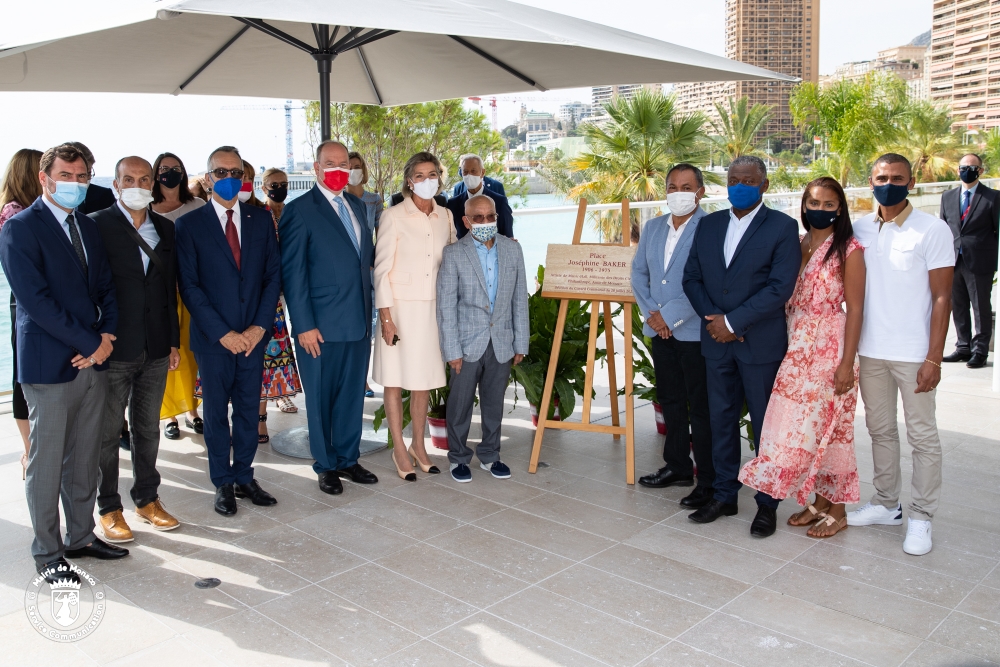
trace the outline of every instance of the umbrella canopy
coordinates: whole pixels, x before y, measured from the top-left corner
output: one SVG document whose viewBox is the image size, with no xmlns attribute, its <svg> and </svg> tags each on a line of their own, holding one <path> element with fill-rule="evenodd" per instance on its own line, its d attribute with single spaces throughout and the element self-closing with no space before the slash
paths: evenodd
<svg viewBox="0 0 1000 667">
<path fill-rule="evenodd" d="M 78 24 L 61 20 L 50 32 L 38 27 L 37 13 L 26 14 L 32 24 L 8 21 L 0 34 L 0 91 L 83 91 L 258 96 L 312 99 L 318 88 L 321 104 L 333 101 L 380 105 L 395 105 L 483 94 L 589 86 L 602 84 L 793 78 L 713 55 L 506 0 L 367 0 L 355 3 L 308 0 L 187 0 L 168 2 L 132 3 L 127 13 L 115 13 L 102 24 L 60 31 L 59 26 Z M 328 119 L 324 113 L 323 137 L 329 136 Z"/>
</svg>

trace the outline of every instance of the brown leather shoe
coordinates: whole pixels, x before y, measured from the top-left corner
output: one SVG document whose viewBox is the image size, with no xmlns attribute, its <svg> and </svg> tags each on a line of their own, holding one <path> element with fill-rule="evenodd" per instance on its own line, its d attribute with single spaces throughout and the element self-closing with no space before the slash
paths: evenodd
<svg viewBox="0 0 1000 667">
<path fill-rule="evenodd" d="M 177 519 L 168 513 L 164 508 L 160 500 L 156 500 L 140 508 L 135 509 L 136 516 L 141 520 L 151 525 L 156 531 L 168 531 L 177 528 L 180 524 Z"/>
<path fill-rule="evenodd" d="M 100 517 L 100 522 L 106 541 L 113 544 L 130 542 L 134 540 L 133 534 L 125 520 L 121 510 L 115 510 Z"/>
</svg>

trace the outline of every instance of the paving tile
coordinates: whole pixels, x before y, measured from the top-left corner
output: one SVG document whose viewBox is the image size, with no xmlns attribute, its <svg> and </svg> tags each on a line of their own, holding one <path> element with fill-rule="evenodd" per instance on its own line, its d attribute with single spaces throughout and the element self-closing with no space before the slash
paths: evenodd
<svg viewBox="0 0 1000 667">
<path fill-rule="evenodd" d="M 191 501 L 171 507 L 171 512 L 182 524 L 195 526 L 210 534 L 213 539 L 227 542 L 231 542 L 249 535 L 276 527 L 281 524 L 264 513 L 250 509 L 252 505 L 248 499 L 237 500 L 237 515 L 226 517 L 215 512 L 212 502 L 199 500 Z"/>
<path fill-rule="evenodd" d="M 463 522 L 472 522 L 502 510 L 505 506 L 461 491 L 446 484 L 430 483 L 403 485 L 390 491 L 387 495 Z M 530 495 L 540 493 L 527 487 L 520 486 L 533 492 Z"/>
<path fill-rule="evenodd" d="M 990 586 L 994 588 L 1000 589 L 1000 564 L 995 569 L 982 580 L 982 584 Z"/>
<path fill-rule="evenodd" d="M 15 656 L 21 665 L 50 665 L 95 666 L 101 664 L 88 656 L 76 643 L 67 643 L 55 642 L 44 637 L 32 628 L 22 606 L 22 608 L 0 617 L 0 636 L 3 640 L 2 650 L 5 657 Z"/>
<path fill-rule="evenodd" d="M 481 520 L 475 524 L 487 530 L 555 553 L 576 560 L 583 559 L 615 544 L 614 541 L 561 524 L 515 509 L 508 509 Z"/>
<path fill-rule="evenodd" d="M 177 636 L 112 662 L 101 662 L 112 667 L 175 667 L 179 664 L 217 666 L 222 664 L 204 652 L 201 648 L 182 636 Z"/>
<path fill-rule="evenodd" d="M 823 542 L 794 560 L 798 564 L 871 585 L 952 609 L 973 589 L 975 583 L 920 568 L 926 562 L 921 558 L 908 557 L 910 564 L 903 563 L 836 546 L 831 543 Z"/>
<path fill-rule="evenodd" d="M 958 611 L 987 620 L 1000 623 L 1000 590 L 981 585 L 975 588 L 962 602 L 957 608 Z"/>
<path fill-rule="evenodd" d="M 380 493 L 345 507 L 341 511 L 418 540 L 424 540 L 452 529 L 462 524 L 458 520 L 426 509 L 383 493 Z"/>
<path fill-rule="evenodd" d="M 923 642 L 900 667 L 994 667 L 998 664 L 931 642 Z"/>
<path fill-rule="evenodd" d="M 615 541 L 622 541 L 652 526 L 653 522 L 630 515 L 609 510 L 593 504 L 565 496 L 549 493 L 518 504 L 516 509 L 588 532 L 597 534 Z"/>
<path fill-rule="evenodd" d="M 583 561 L 587 565 L 669 594 L 677 598 L 713 609 L 721 607 L 748 589 L 748 585 L 734 579 L 663 556 L 626 545 L 619 545 Z"/>
<path fill-rule="evenodd" d="M 378 558 L 403 549 L 415 543 L 414 539 L 347 513 L 339 509 L 333 509 L 293 522 L 290 526 L 363 558 L 370 559 Z"/>
<path fill-rule="evenodd" d="M 764 540 L 750 535 L 750 521 L 735 517 L 730 520 L 718 521 L 708 524 L 697 524 L 687 519 L 687 512 L 676 514 L 662 523 L 663 525 L 716 541 L 720 541 L 744 549 L 757 552 L 784 561 L 792 560 L 817 544 L 816 540 L 805 536 L 803 528 L 799 532 L 779 531 Z"/>
<path fill-rule="evenodd" d="M 476 664 L 440 645 L 427 640 L 423 640 L 400 651 L 374 663 L 379 667 L 424 667 L 428 665 L 435 665 L 457 667 L 472 667 Z"/>
<path fill-rule="evenodd" d="M 958 612 L 953 612 L 930 637 L 930 640 L 990 661 L 1000 663 L 1000 623 L 986 620 Z"/>
<path fill-rule="evenodd" d="M 749 667 L 780 667 L 806 664 L 816 667 L 861 667 L 865 663 L 791 636 L 768 629 L 717 611 L 708 619 L 680 636 L 680 641 L 735 663 Z"/>
<path fill-rule="evenodd" d="M 539 549 L 530 545 L 472 525 L 466 525 L 426 541 L 431 545 L 525 582 L 534 583 L 572 565 L 574 561 L 551 552 Z"/>
<path fill-rule="evenodd" d="M 482 609 L 525 588 L 528 583 L 505 574 L 494 568 L 488 567 L 425 543 L 421 543 L 376 561 L 380 565 L 396 572 L 413 581 Z"/>
<path fill-rule="evenodd" d="M 256 610 L 276 623 L 283 624 L 294 618 L 294 631 L 322 649 L 352 664 L 366 664 L 390 655 L 419 640 L 419 636 L 318 586 L 314 585 L 260 606 Z"/>
<path fill-rule="evenodd" d="M 277 622 L 251 610 L 244 613 L 228 617 L 204 627 L 190 630 L 183 636 L 220 664 L 232 667 L 271 667 L 275 665 L 293 665 L 314 664 L 335 667 L 348 667 L 346 662 L 321 649 L 294 630 L 298 624 L 298 617 L 283 619 Z"/>
<path fill-rule="evenodd" d="M 663 524 L 658 524 L 624 542 L 625 544 L 655 553 L 750 584 L 757 583 L 781 567 L 784 561 L 705 537 L 673 528 Z"/>
<path fill-rule="evenodd" d="M 112 589 L 105 587 L 107 604 L 105 615 L 97 632 L 77 642 L 78 648 L 96 661 L 101 663 L 114 661 L 166 641 L 176 636 L 176 632 L 149 613 L 123 597 Z M 135 628 L 142 628 L 138 633 Z"/>
<path fill-rule="evenodd" d="M 897 667 L 922 641 L 911 635 L 878 626 L 855 617 L 756 586 L 723 608 L 721 612 L 816 645 L 820 647 L 878 667 Z"/>
<path fill-rule="evenodd" d="M 845 578 L 790 563 L 763 581 L 759 586 L 824 607 L 838 611 L 921 638 L 927 638 L 949 613 L 948 609 Z"/>
<path fill-rule="evenodd" d="M 674 641 L 658 651 L 638 665 L 638 667 L 733 667 L 734 663 L 724 660 L 713 655 L 677 641 Z"/>
<path fill-rule="evenodd" d="M 310 582 L 273 562 L 268 558 L 246 550 L 228 545 L 226 549 L 207 549 L 174 561 L 175 565 L 190 573 L 197 579 L 216 578 L 222 581 L 221 590 L 248 606 L 255 606 L 307 586 Z"/>
<path fill-rule="evenodd" d="M 444 646 L 479 665 L 495 667 L 606 667 L 605 663 L 599 662 L 571 648 L 487 613 L 482 612 L 451 627 L 431 638 L 435 643 Z"/>
<path fill-rule="evenodd" d="M 558 495 L 563 495 L 611 510 L 650 521 L 657 522 L 664 520 L 682 511 L 676 500 L 667 496 L 664 492 L 674 489 L 679 498 L 691 492 L 691 488 L 668 487 L 667 489 L 651 489 L 645 490 L 641 487 L 628 488 L 625 484 L 606 483 L 584 478 L 578 483 L 566 485 L 557 491 Z M 644 491 L 655 491 L 659 493 L 648 493 Z"/>
<path fill-rule="evenodd" d="M 666 637 L 675 637 L 712 613 L 710 609 L 676 598 L 666 598 L 661 591 L 622 578 L 587 565 L 576 565 L 540 583 L 540 587 L 579 603 L 629 622 Z"/>
</svg>

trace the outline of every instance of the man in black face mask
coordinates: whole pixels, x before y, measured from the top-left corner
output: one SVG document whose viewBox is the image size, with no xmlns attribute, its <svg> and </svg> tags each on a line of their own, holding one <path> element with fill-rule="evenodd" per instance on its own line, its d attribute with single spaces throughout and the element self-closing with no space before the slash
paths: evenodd
<svg viewBox="0 0 1000 667">
<path fill-rule="evenodd" d="M 997 198 L 998 192 L 978 181 L 984 171 L 981 157 L 972 153 L 962 156 L 959 165 L 959 175 L 963 185 L 943 193 L 941 201 L 940 217 L 947 222 L 954 236 L 956 259 L 952 296 L 952 314 L 957 336 L 955 351 L 942 359 L 946 362 L 966 362 L 968 368 L 981 368 L 985 366 L 992 332 L 991 299 L 993 277 L 997 271 L 998 239 L 1000 232 L 1000 203 Z M 975 320 L 975 337 L 971 334 Z M 970 320 L 970 304 L 974 315 Z"/>
</svg>

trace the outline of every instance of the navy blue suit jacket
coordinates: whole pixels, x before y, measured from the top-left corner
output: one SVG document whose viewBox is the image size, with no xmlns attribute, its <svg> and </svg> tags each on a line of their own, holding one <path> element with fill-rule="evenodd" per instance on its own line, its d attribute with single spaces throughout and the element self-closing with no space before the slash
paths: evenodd
<svg viewBox="0 0 1000 667">
<path fill-rule="evenodd" d="M 73 381 L 79 372 L 70 363 L 75 354 L 89 355 L 99 348 L 102 333 L 114 334 L 117 324 L 117 310 L 113 277 L 96 223 L 85 215 L 75 211 L 75 218 L 87 256 L 88 277 L 85 281 L 82 267 L 67 235 L 40 196 L 32 205 L 6 222 L 0 232 L 0 261 L 17 303 L 16 312 L 18 381 L 24 384 L 55 384 Z M 95 367 L 99 370 L 106 370 L 106 364 Z"/>
<path fill-rule="evenodd" d="M 233 354 L 218 342 L 230 331 L 241 333 L 254 324 L 266 331 L 258 345 L 267 345 L 273 333 L 275 314 L 281 290 L 280 258 L 271 214 L 263 209 L 244 203 L 240 203 L 241 231 L 241 265 L 238 269 L 214 206 L 210 203 L 182 216 L 176 222 L 175 244 L 178 258 L 178 282 L 182 299 L 191 314 L 190 337 L 191 350 L 196 353 Z"/>
<path fill-rule="evenodd" d="M 299 333 L 318 328 L 325 342 L 350 342 L 370 338 L 372 318 L 372 283 L 371 270 L 374 260 L 374 246 L 370 235 L 362 233 L 359 254 L 338 215 L 317 185 L 310 192 L 285 205 L 279 224 L 284 295 L 294 330 Z M 366 216 L 363 201 L 345 191 L 344 195 L 364 233 Z"/>
<path fill-rule="evenodd" d="M 726 344 L 736 346 L 736 357 L 745 363 L 755 364 L 781 361 L 787 349 L 785 305 L 793 292 L 801 262 L 801 252 L 796 221 L 786 214 L 763 206 L 757 213 L 742 237 L 728 268 L 725 263 L 724 246 L 730 218 L 730 210 L 723 210 L 704 216 L 698 225 L 685 268 L 683 282 L 684 291 L 697 314 L 702 318 L 701 337 L 703 356 L 708 359 L 718 359 L 724 357 Z M 744 337 L 744 342 L 718 343 L 707 333 L 705 315 L 725 314 L 737 337 Z"/>
<path fill-rule="evenodd" d="M 490 191 L 484 187 L 480 194 L 484 194 L 493 200 L 497 214 L 498 233 L 509 238 L 513 238 L 513 214 L 506 197 Z M 469 198 L 467 190 L 449 199 L 446 206 L 452 213 L 458 239 L 463 237 L 469 232 L 462 219 L 465 214 L 465 205 Z"/>
<path fill-rule="evenodd" d="M 502 181 L 486 176 L 483 179 L 484 189 L 486 190 L 502 196 L 506 196 L 504 186 Z M 453 188 L 451 197 L 457 197 L 466 192 L 467 188 L 464 181 L 459 181 Z"/>
</svg>

